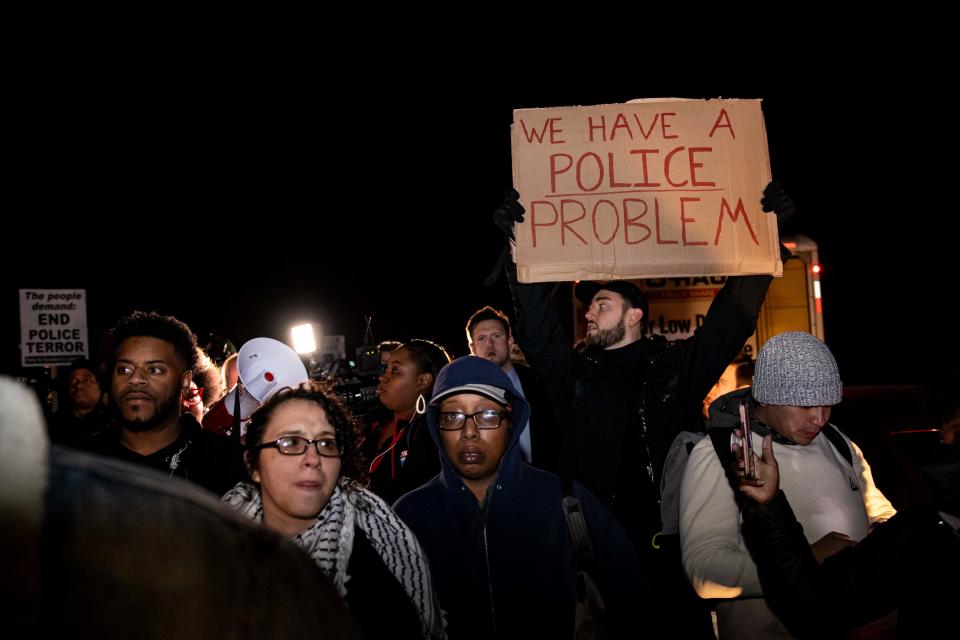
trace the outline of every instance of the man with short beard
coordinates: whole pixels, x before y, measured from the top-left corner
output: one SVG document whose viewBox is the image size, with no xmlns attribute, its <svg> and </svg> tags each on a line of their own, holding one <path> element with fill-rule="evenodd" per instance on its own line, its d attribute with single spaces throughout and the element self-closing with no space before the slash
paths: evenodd
<svg viewBox="0 0 960 640">
<path fill-rule="evenodd" d="M 676 637 L 710 637 L 709 617 L 691 615 L 691 603 L 698 601 L 680 570 L 678 549 L 662 549 L 659 481 L 669 445 L 680 430 L 698 430 L 703 398 L 755 329 L 757 318 L 772 276 L 729 277 L 712 302 L 702 326 L 689 338 L 669 348 L 662 336 L 644 337 L 641 324 L 650 311 L 643 293 L 631 281 L 579 282 L 574 295 L 588 307 L 586 346 L 575 351 L 552 301 L 552 283 L 518 283 L 514 261 L 504 260 L 516 311 L 516 338 L 528 361 L 541 378 L 565 431 L 558 474 L 580 481 L 604 503 L 625 529 L 657 586 L 667 594 L 662 601 L 674 608 L 669 617 L 680 624 L 674 631 Z M 511 189 L 493 215 L 495 225 L 512 241 L 514 224 L 524 222 L 518 193 Z M 780 223 L 793 213 L 795 205 L 776 182 L 768 184 L 761 201 L 763 212 L 775 211 Z M 793 254 L 781 245 L 781 259 L 785 261 Z"/>
<path fill-rule="evenodd" d="M 111 332 L 111 399 L 116 415 L 116 421 L 105 430 L 78 444 L 82 449 L 151 467 L 173 477 L 186 479 L 220 495 L 245 477 L 241 448 L 238 444 L 202 430 L 190 412 L 181 415 L 180 407 L 183 395 L 189 393 L 193 369 L 198 357 L 197 339 L 187 325 L 173 317 L 138 311 L 121 319 Z"/>
</svg>

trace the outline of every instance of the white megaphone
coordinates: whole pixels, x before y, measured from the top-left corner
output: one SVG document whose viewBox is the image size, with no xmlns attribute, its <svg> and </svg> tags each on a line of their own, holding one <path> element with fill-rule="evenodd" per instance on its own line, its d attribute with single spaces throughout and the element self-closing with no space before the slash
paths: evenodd
<svg viewBox="0 0 960 640">
<path fill-rule="evenodd" d="M 204 416 L 203 428 L 230 436 L 235 422 L 235 408 L 239 405 L 240 424 L 245 425 L 254 411 L 279 390 L 288 387 L 296 387 L 309 379 L 307 371 L 298 354 L 286 344 L 270 338 L 261 337 L 252 339 L 244 344 L 237 355 L 239 383 Z"/>
</svg>

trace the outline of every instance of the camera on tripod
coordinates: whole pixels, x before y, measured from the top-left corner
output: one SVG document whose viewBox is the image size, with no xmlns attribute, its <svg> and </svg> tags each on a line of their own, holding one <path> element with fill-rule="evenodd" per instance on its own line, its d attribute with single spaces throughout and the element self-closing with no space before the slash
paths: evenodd
<svg viewBox="0 0 960 640">
<path fill-rule="evenodd" d="M 329 357 L 309 373 L 311 379 L 320 380 L 328 383 L 336 394 L 347 406 L 356 417 L 361 417 L 379 406 L 376 391 L 381 368 L 378 348 L 374 345 L 357 347 L 355 360 Z"/>
<path fill-rule="evenodd" d="M 376 391 L 381 368 L 379 348 L 374 342 L 371 326 L 373 316 L 364 316 L 366 327 L 362 346 L 355 348 L 355 359 L 347 359 L 345 337 L 341 335 L 326 335 L 317 340 L 312 324 L 297 325 L 292 331 L 296 351 L 305 359 L 310 379 L 326 382 L 338 397 L 342 400 L 356 417 L 362 417 L 380 407 Z"/>
</svg>

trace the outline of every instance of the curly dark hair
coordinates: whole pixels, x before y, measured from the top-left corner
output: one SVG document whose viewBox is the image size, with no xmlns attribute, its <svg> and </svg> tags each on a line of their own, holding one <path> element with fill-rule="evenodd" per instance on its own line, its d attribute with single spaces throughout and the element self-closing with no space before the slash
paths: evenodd
<svg viewBox="0 0 960 640">
<path fill-rule="evenodd" d="M 118 347 L 125 340 L 132 337 L 153 337 L 170 343 L 178 355 L 182 358 L 184 369 L 192 371 L 197 367 L 198 359 L 197 339 L 190 327 L 175 317 L 152 312 L 134 311 L 133 313 L 120 319 L 109 334 L 108 362 L 112 364 L 115 360 Z"/>
<path fill-rule="evenodd" d="M 197 359 L 197 363 L 193 370 L 193 380 L 199 388 L 203 388 L 202 399 L 204 406 L 208 408 L 223 396 L 225 392 L 225 384 L 220 369 L 208 355 L 202 349 L 198 349 Z"/>
<path fill-rule="evenodd" d="M 360 482 L 364 480 L 366 467 L 360 447 L 363 430 L 360 424 L 353 416 L 344 404 L 334 393 L 331 387 L 323 382 L 306 382 L 295 388 L 287 387 L 276 393 L 254 412 L 247 427 L 245 442 L 248 466 L 251 471 L 259 468 L 260 449 L 253 448 L 262 443 L 266 427 L 277 408 L 287 402 L 294 400 L 303 400 L 316 403 L 325 413 L 330 424 L 334 427 L 338 447 L 341 453 L 341 476 Z"/>
</svg>

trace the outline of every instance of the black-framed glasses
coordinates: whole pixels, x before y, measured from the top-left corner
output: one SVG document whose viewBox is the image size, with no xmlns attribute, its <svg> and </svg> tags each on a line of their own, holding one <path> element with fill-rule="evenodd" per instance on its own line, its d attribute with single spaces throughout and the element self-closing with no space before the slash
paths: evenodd
<svg viewBox="0 0 960 640">
<path fill-rule="evenodd" d="M 285 436 L 274 441 L 254 446 L 253 449 L 256 450 L 267 448 L 276 448 L 282 455 L 303 455 L 308 449 L 309 445 L 314 445 L 319 455 L 325 457 L 330 457 L 335 458 L 341 455 L 336 439 L 331 437 L 324 437 L 312 440 L 297 436 Z"/>
<path fill-rule="evenodd" d="M 438 422 L 438 429 L 448 431 L 459 431 L 465 426 L 467 418 L 471 418 L 478 429 L 486 430 L 499 428 L 505 418 L 512 414 L 510 411 L 504 411 L 493 409 L 485 409 L 471 414 L 466 414 L 462 412 L 443 412 L 439 413 Z"/>
</svg>

